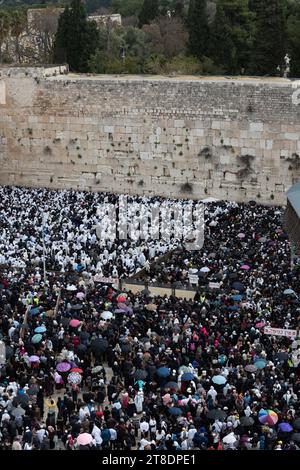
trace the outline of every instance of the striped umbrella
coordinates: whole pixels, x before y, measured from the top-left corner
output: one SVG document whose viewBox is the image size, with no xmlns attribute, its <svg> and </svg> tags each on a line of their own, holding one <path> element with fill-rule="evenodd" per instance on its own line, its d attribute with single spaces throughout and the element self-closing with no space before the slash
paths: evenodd
<svg viewBox="0 0 300 470">
<path fill-rule="evenodd" d="M 82 376 L 77 372 L 71 372 L 68 376 L 68 382 L 73 385 L 77 385 L 81 383 L 82 379 Z"/>
<path fill-rule="evenodd" d="M 259 411 L 258 417 L 261 424 L 273 426 L 277 423 L 278 419 L 278 416 L 274 411 L 270 410 L 265 410 L 263 409 Z"/>
</svg>

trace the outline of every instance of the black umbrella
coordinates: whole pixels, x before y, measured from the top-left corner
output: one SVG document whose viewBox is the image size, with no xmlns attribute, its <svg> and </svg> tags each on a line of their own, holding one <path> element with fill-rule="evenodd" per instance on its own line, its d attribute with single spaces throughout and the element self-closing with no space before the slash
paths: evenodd
<svg viewBox="0 0 300 470">
<path fill-rule="evenodd" d="M 254 419 L 250 417 L 245 416 L 240 419 L 240 424 L 245 427 L 249 427 L 253 425 L 254 423 Z"/>
<path fill-rule="evenodd" d="M 27 394 L 21 394 L 23 395 L 18 395 L 16 398 L 16 402 L 22 406 L 27 406 L 29 402 L 29 398 Z"/>
<path fill-rule="evenodd" d="M 139 342 L 143 343 L 150 342 L 150 338 L 148 337 L 144 337 L 140 339 L 139 338 Z"/>
<path fill-rule="evenodd" d="M 79 344 L 76 351 L 79 356 L 79 357 L 85 354 L 87 349 L 87 346 L 83 344 Z"/>
<path fill-rule="evenodd" d="M 300 430 L 300 418 L 297 418 L 293 423 L 293 427 L 298 430 Z"/>
<path fill-rule="evenodd" d="M 245 287 L 241 282 L 237 281 L 232 284 L 233 289 L 234 289 L 240 292 L 244 292 L 245 291 Z"/>
<path fill-rule="evenodd" d="M 293 434 L 292 433 L 292 437 L 291 439 L 296 442 L 300 442 L 300 432 L 298 432 Z"/>
<path fill-rule="evenodd" d="M 106 351 L 106 350 L 108 347 L 108 341 L 104 338 L 98 338 L 94 340 L 93 340 L 91 344 L 91 348 L 94 353 L 100 353 Z"/>
<path fill-rule="evenodd" d="M 145 380 L 147 376 L 148 375 L 146 371 L 142 369 L 137 369 L 134 374 L 134 378 L 136 381 L 141 380 Z"/>
<path fill-rule="evenodd" d="M 276 357 L 280 362 L 284 362 L 288 360 L 289 356 L 289 354 L 285 352 L 279 352 L 276 356 Z"/>
<path fill-rule="evenodd" d="M 83 305 L 79 304 L 74 304 L 76 305 L 71 305 L 71 310 L 76 310 L 74 311 L 78 310 L 81 310 L 83 307 Z"/>
<path fill-rule="evenodd" d="M 223 410 L 217 409 L 213 409 L 208 412 L 207 417 L 212 420 L 220 419 L 221 420 L 225 420 L 227 416 L 227 415 Z"/>
<path fill-rule="evenodd" d="M 90 338 L 90 334 L 88 332 L 84 331 L 82 332 L 81 332 L 79 336 L 81 341 L 84 341 L 89 339 Z"/>
<path fill-rule="evenodd" d="M 7 345 L 6 348 L 6 358 L 8 359 L 12 357 L 13 357 L 14 353 L 14 351 L 12 347 Z"/>
<path fill-rule="evenodd" d="M 130 352 L 132 351 L 132 347 L 131 344 L 125 344 L 121 345 L 121 351 L 124 353 Z"/>
</svg>

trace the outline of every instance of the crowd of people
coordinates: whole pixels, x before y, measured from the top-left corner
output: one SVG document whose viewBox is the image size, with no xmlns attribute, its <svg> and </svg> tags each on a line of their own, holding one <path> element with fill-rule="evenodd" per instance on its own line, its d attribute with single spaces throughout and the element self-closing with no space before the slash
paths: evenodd
<svg viewBox="0 0 300 470">
<path fill-rule="evenodd" d="M 0 191 L 0 252 L 2 268 L 0 275 L 0 448 L 4 450 L 77 449 L 166 450 L 300 450 L 300 340 L 298 332 L 300 315 L 299 286 L 299 265 L 291 262 L 289 241 L 282 228 L 282 212 L 281 208 L 218 201 L 207 204 L 205 211 L 205 241 L 202 250 L 191 251 L 176 245 L 176 241 L 140 240 L 136 237 L 121 243 L 107 240 L 104 246 L 98 243 L 93 227 L 97 222 L 97 206 L 103 202 L 116 203 L 117 196 L 79 192 L 2 187 Z M 142 275 L 146 282 L 159 282 L 169 285 L 187 286 L 191 275 L 199 277 L 194 299 L 190 300 L 165 295 L 153 296 L 147 288 L 136 294 L 123 291 L 113 283 L 99 282 L 97 275 L 124 277 L 147 266 Z M 131 198 L 138 203 L 165 203 L 159 198 Z M 151 263 L 156 257 L 169 252 L 171 256 L 162 263 Z M 43 254 L 47 258 L 47 278 L 43 276 Z M 269 334 L 267 328 L 280 329 L 279 335 Z M 43 233 L 43 216 L 47 213 L 47 230 Z"/>
</svg>

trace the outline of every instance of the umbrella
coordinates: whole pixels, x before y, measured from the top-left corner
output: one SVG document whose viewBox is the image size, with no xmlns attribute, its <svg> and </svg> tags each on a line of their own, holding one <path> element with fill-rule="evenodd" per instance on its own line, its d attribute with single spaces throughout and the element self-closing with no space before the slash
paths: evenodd
<svg viewBox="0 0 300 470">
<path fill-rule="evenodd" d="M 170 375 L 170 371 L 169 368 L 165 367 L 161 367 L 157 369 L 157 375 L 162 378 L 165 378 L 169 376 Z"/>
<path fill-rule="evenodd" d="M 240 419 L 240 422 L 241 426 L 248 427 L 252 426 L 254 423 L 254 419 L 250 417 L 244 416 Z"/>
<path fill-rule="evenodd" d="M 239 291 L 239 292 L 243 292 L 245 291 L 245 287 L 241 282 L 237 281 L 232 284 L 233 289 Z"/>
<path fill-rule="evenodd" d="M 184 365 L 179 368 L 179 373 L 183 373 L 190 372 L 190 367 Z"/>
<path fill-rule="evenodd" d="M 169 410 L 169 412 L 171 415 L 178 416 L 182 414 L 182 410 L 180 408 L 176 407 L 170 407 Z"/>
<path fill-rule="evenodd" d="M 108 311 L 105 311 L 101 313 L 100 317 L 105 320 L 111 319 L 113 316 L 112 312 Z"/>
<path fill-rule="evenodd" d="M 179 387 L 177 382 L 171 382 L 173 381 L 169 382 L 163 387 L 165 388 L 176 389 L 180 388 Z"/>
<path fill-rule="evenodd" d="M 77 290 L 76 286 L 72 285 L 68 285 L 70 286 L 67 286 L 66 290 L 69 291 L 76 291 Z"/>
<path fill-rule="evenodd" d="M 295 291 L 294 290 L 289 288 L 289 289 L 284 290 L 283 294 L 286 295 L 291 295 L 295 294 Z"/>
<path fill-rule="evenodd" d="M 261 243 L 265 243 L 267 240 L 267 238 L 265 237 L 261 237 L 257 240 Z"/>
<path fill-rule="evenodd" d="M 259 322 L 255 324 L 255 327 L 261 329 L 259 328 L 263 328 L 265 325 L 265 323 L 264 322 Z"/>
<path fill-rule="evenodd" d="M 77 319 L 72 319 L 69 324 L 70 326 L 76 328 L 80 325 L 80 321 Z"/>
<path fill-rule="evenodd" d="M 38 315 L 40 312 L 40 308 L 38 307 L 34 307 L 36 308 L 31 308 L 30 312 L 28 313 L 33 316 L 35 315 Z"/>
<path fill-rule="evenodd" d="M 76 310 L 74 311 L 80 310 L 84 307 L 83 306 L 82 304 L 73 304 L 75 305 L 71 305 L 71 310 Z"/>
<path fill-rule="evenodd" d="M 127 353 L 132 351 L 132 345 L 130 344 L 122 344 L 121 346 L 121 350 L 123 353 Z"/>
<path fill-rule="evenodd" d="M 293 427 L 298 430 L 300 429 L 300 418 L 297 418 L 293 423 Z"/>
<path fill-rule="evenodd" d="M 91 344 L 91 348 L 92 350 L 95 354 L 105 352 L 108 347 L 108 341 L 104 338 L 98 338 L 94 340 L 93 340 Z"/>
<path fill-rule="evenodd" d="M 37 333 L 42 333 L 46 332 L 47 329 L 46 328 L 43 324 L 42 326 L 40 326 L 36 328 L 35 328 L 34 332 Z"/>
<path fill-rule="evenodd" d="M 279 352 L 276 356 L 277 359 L 281 362 L 285 362 L 287 359 L 288 361 L 289 355 L 287 352 Z"/>
<path fill-rule="evenodd" d="M 258 415 L 259 420 L 262 424 L 267 425 L 265 424 L 272 426 L 276 424 L 278 420 L 278 416 L 274 411 L 270 410 L 267 410 L 261 409 Z"/>
<path fill-rule="evenodd" d="M 222 442 L 226 444 L 233 444 L 237 442 L 237 440 L 233 432 L 231 432 L 222 439 Z"/>
<path fill-rule="evenodd" d="M 226 412 L 220 409 L 212 409 L 207 413 L 207 417 L 212 420 L 218 420 L 216 419 L 224 420 L 227 416 Z"/>
<path fill-rule="evenodd" d="M 21 406 L 25 406 L 26 407 L 28 405 L 29 401 L 29 396 L 25 394 L 21 394 L 16 397 L 16 402 L 20 404 Z"/>
<path fill-rule="evenodd" d="M 126 309 L 119 308 L 117 309 L 116 310 L 115 308 L 114 313 L 118 314 L 122 313 L 126 313 Z"/>
<path fill-rule="evenodd" d="M 73 368 L 72 368 L 70 372 L 73 373 L 77 373 L 82 374 L 83 372 L 83 370 L 81 368 L 75 367 Z"/>
<path fill-rule="evenodd" d="M 32 363 L 36 362 L 40 362 L 40 358 L 38 356 L 34 355 L 33 355 L 29 357 L 29 362 L 33 362 Z"/>
<path fill-rule="evenodd" d="M 292 434 L 292 440 L 296 442 L 300 442 L 300 434 L 299 432 L 297 433 Z"/>
<path fill-rule="evenodd" d="M 23 408 L 19 407 L 15 408 L 13 408 L 11 412 L 12 415 L 16 418 L 24 415 L 25 414 L 25 410 Z"/>
<path fill-rule="evenodd" d="M 82 433 L 78 435 L 77 439 L 77 443 L 80 445 L 89 445 L 93 440 L 93 438 L 91 434 L 86 433 Z"/>
<path fill-rule="evenodd" d="M 266 361 L 264 359 L 261 359 L 257 360 L 254 364 L 258 369 L 262 369 L 265 368 L 266 364 Z"/>
<path fill-rule="evenodd" d="M 250 268 L 250 266 L 246 264 L 243 264 L 241 267 L 242 270 L 249 270 Z"/>
<path fill-rule="evenodd" d="M 82 376 L 78 373 L 74 372 L 71 372 L 68 376 L 68 382 L 71 384 L 76 385 L 80 384 L 82 380 Z"/>
<path fill-rule="evenodd" d="M 239 236 L 237 237 L 241 239 L 245 238 L 245 234 L 244 233 L 240 233 L 236 236 Z"/>
<path fill-rule="evenodd" d="M 102 370 L 102 366 L 95 366 L 92 370 L 92 374 L 96 374 Z"/>
<path fill-rule="evenodd" d="M 117 298 L 117 302 L 120 303 L 126 302 L 126 297 L 122 296 L 120 296 Z"/>
<path fill-rule="evenodd" d="M 12 347 L 10 346 L 6 346 L 5 349 L 5 355 L 6 359 L 8 359 L 14 356 L 14 351 Z"/>
<path fill-rule="evenodd" d="M 241 301 L 242 299 L 242 295 L 235 295 L 231 297 L 233 298 L 232 299 L 235 301 Z"/>
<path fill-rule="evenodd" d="M 141 380 L 142 380 L 146 379 L 147 375 L 148 375 L 146 371 L 142 369 L 137 369 L 134 374 L 134 378 L 136 381 Z"/>
<path fill-rule="evenodd" d="M 248 372 L 254 373 L 255 372 L 258 370 L 257 366 L 253 364 L 254 365 L 248 364 L 250 365 L 245 366 L 245 370 Z"/>
<path fill-rule="evenodd" d="M 219 385 L 224 385 L 226 382 L 227 381 L 225 377 L 221 375 L 217 375 L 213 377 L 212 380 L 213 383 Z"/>
<path fill-rule="evenodd" d="M 200 270 L 200 272 L 205 273 L 206 273 L 210 272 L 210 268 L 206 267 L 202 267 Z"/>
<path fill-rule="evenodd" d="M 181 381 L 190 381 L 194 379 L 194 375 L 192 373 L 188 372 L 184 373 L 181 377 Z"/>
<path fill-rule="evenodd" d="M 292 432 L 293 430 L 292 426 L 288 423 L 280 423 L 278 427 L 281 430 L 279 431 L 286 432 Z"/>
<path fill-rule="evenodd" d="M 33 344 L 35 344 L 39 343 L 42 339 L 42 335 L 40 334 L 35 334 L 32 338 L 31 340 Z"/>
<path fill-rule="evenodd" d="M 139 342 L 144 343 L 149 342 L 152 340 L 148 337 L 144 337 L 140 339 L 139 338 Z"/>
<path fill-rule="evenodd" d="M 57 365 L 56 370 L 59 372 L 67 372 L 71 369 L 71 365 L 67 362 L 62 362 Z"/>
</svg>

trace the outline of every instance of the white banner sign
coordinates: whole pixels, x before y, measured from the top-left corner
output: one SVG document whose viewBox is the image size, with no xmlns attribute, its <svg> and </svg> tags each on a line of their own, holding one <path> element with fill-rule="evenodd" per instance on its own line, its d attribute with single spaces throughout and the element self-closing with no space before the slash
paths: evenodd
<svg viewBox="0 0 300 470">
<path fill-rule="evenodd" d="M 199 281 L 198 275 L 189 274 L 189 280 L 190 284 L 194 284 L 198 285 L 198 279 Z"/>
<path fill-rule="evenodd" d="M 278 336 L 283 336 L 291 338 L 296 338 L 297 336 L 297 330 L 283 329 L 280 328 L 264 327 L 264 334 Z"/>
<path fill-rule="evenodd" d="M 111 284 L 118 285 L 119 281 L 119 279 L 118 278 L 114 278 L 102 277 L 98 275 L 95 275 L 93 279 L 94 279 L 95 283 L 96 282 L 107 284 Z"/>
</svg>

